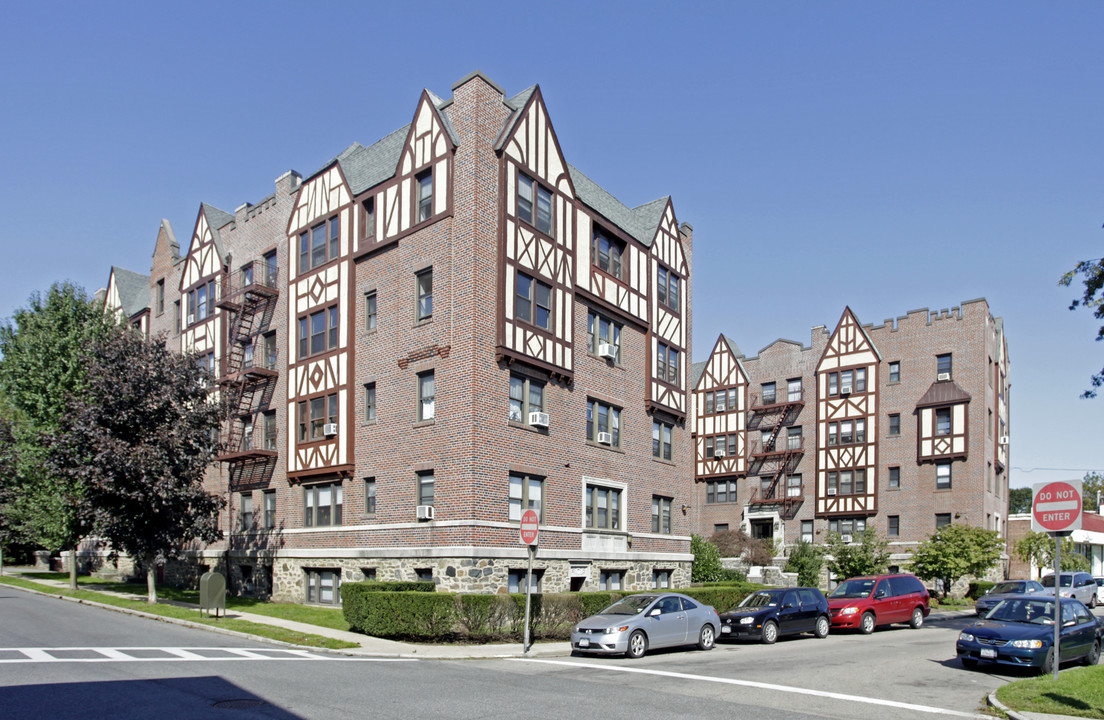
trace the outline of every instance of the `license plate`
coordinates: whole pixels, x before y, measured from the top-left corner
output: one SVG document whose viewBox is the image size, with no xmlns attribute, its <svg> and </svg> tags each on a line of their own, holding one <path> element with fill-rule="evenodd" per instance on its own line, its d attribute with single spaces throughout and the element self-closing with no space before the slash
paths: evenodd
<svg viewBox="0 0 1104 720">
<path fill-rule="evenodd" d="M 984 648 L 980 650 L 980 657 L 985 658 L 995 659 L 997 656 L 997 650 L 993 649 Z"/>
<path fill-rule="evenodd" d="M 589 647 L 590 643 L 591 642 L 587 639 L 581 639 L 578 643 L 578 647 Z"/>
</svg>

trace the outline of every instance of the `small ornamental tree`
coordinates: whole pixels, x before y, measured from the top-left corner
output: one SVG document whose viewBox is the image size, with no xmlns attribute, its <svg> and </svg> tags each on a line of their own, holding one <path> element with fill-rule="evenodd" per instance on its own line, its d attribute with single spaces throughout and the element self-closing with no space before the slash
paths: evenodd
<svg viewBox="0 0 1104 720">
<path fill-rule="evenodd" d="M 794 547 L 788 559 L 784 571 L 789 572 L 797 572 L 797 585 L 805 587 L 819 587 L 821 571 L 824 565 L 824 554 L 823 549 L 811 543 L 801 540 Z"/>
<path fill-rule="evenodd" d="M 911 569 L 919 577 L 926 580 L 941 580 L 943 589 L 943 597 L 947 596 L 953 584 L 961 578 L 970 575 L 980 578 L 996 564 L 1005 545 L 997 531 L 962 524 L 950 524 L 940 528 L 916 548 L 913 554 Z"/>
<path fill-rule="evenodd" d="M 146 566 L 149 602 L 156 602 L 155 567 L 193 541 L 212 542 L 222 537 L 216 521 L 224 500 L 205 491 L 202 480 L 218 449 L 219 407 L 210 400 L 206 388 L 206 373 L 193 358 L 169 352 L 161 337 L 149 341 L 131 329 L 120 327 L 92 347 L 85 391 L 71 401 L 66 422 L 53 437 L 50 456 L 54 470 L 85 486 L 82 511 L 98 537 L 110 546 L 112 553 L 125 552 Z"/>
<path fill-rule="evenodd" d="M 1032 509 L 1032 497 L 1033 493 L 1032 488 L 1010 488 L 1009 494 L 1008 514 L 1021 514 L 1030 513 Z"/>
<path fill-rule="evenodd" d="M 719 581 L 725 578 L 725 574 L 718 548 L 711 541 L 695 534 L 691 534 L 691 551 L 693 555 L 691 582 L 706 582 Z"/>
<path fill-rule="evenodd" d="M 729 557 L 740 558 L 750 566 L 763 566 L 770 565 L 773 561 L 773 547 L 769 540 L 753 538 L 742 529 L 719 531 L 709 539 L 717 547 L 721 557 Z"/>
<path fill-rule="evenodd" d="M 1055 539 L 1045 533 L 1032 531 L 1015 543 L 1013 550 L 1014 554 L 1021 560 L 1035 566 L 1041 575 L 1047 569 L 1053 569 L 1054 559 Z M 1061 570 L 1066 572 L 1083 571 L 1089 571 L 1089 561 L 1082 555 L 1074 551 L 1074 545 L 1071 538 L 1064 538 L 1061 553 Z"/>
<path fill-rule="evenodd" d="M 826 539 L 826 567 L 836 576 L 844 579 L 852 577 L 882 573 L 886 570 L 890 557 L 888 549 L 888 541 L 880 537 L 875 529 L 869 528 L 857 536 L 859 542 L 845 543 L 839 533 L 829 532 Z"/>
</svg>

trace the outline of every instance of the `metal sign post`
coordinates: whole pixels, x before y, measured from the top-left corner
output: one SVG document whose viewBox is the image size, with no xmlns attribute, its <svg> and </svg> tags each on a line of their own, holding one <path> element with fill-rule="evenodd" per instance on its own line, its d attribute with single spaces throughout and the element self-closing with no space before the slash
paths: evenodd
<svg viewBox="0 0 1104 720">
<path fill-rule="evenodd" d="M 1046 531 L 1055 539 L 1054 564 L 1054 630 L 1052 647 L 1053 655 L 1053 679 L 1058 680 L 1060 659 L 1061 607 L 1061 546 L 1062 538 L 1070 535 L 1072 531 L 1082 529 L 1082 494 L 1083 488 L 1081 480 L 1036 483 L 1033 487 L 1032 508 L 1032 530 L 1037 531 Z"/>
<path fill-rule="evenodd" d="M 1055 582 L 1054 593 L 1055 597 L 1053 651 L 1054 652 L 1053 679 L 1058 680 L 1060 657 L 1060 633 L 1061 621 L 1060 602 L 1061 566 L 1060 553 L 1062 533 L 1053 533 L 1055 544 L 1054 562 L 1055 570 Z"/>
<path fill-rule="evenodd" d="M 519 542 L 528 546 L 528 568 L 526 578 L 526 599 L 523 641 L 523 655 L 527 656 L 530 648 L 530 620 L 533 561 L 538 538 L 539 524 L 539 516 L 534 510 L 530 509 L 524 512 L 522 516 L 519 531 Z"/>
</svg>

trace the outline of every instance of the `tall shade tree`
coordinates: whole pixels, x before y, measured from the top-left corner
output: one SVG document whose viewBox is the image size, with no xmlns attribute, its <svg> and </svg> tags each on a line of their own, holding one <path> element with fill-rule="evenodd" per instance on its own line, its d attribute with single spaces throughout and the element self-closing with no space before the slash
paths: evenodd
<svg viewBox="0 0 1104 720">
<path fill-rule="evenodd" d="M 3 508 L 6 524 L 12 537 L 51 550 L 71 549 L 70 585 L 76 588 L 76 549 L 86 532 L 78 510 L 83 488 L 78 480 L 51 473 L 47 467 L 44 438 L 55 432 L 64 420 L 68 399 L 81 392 L 85 381 L 87 348 L 106 334 L 115 321 L 104 316 L 101 303 L 88 297 L 83 289 L 71 283 L 57 283 L 43 296 L 39 293 L 32 294 L 27 308 L 19 309 L 0 328 L 0 409 L 10 424 L 12 474 L 3 481 L 13 493 Z"/>
<path fill-rule="evenodd" d="M 825 545 L 825 565 L 832 574 L 842 579 L 859 576 L 883 573 L 888 566 L 891 555 L 888 549 L 888 541 L 880 537 L 874 528 L 868 528 L 857 536 L 858 542 L 847 543 L 839 533 L 828 532 Z"/>
<path fill-rule="evenodd" d="M 1039 570 L 1040 578 L 1046 569 L 1053 569 L 1054 563 L 1055 539 L 1046 533 L 1032 531 L 1016 542 L 1014 546 L 1013 552 L 1021 561 L 1029 563 Z M 1074 544 L 1071 538 L 1066 538 L 1062 541 L 1061 558 L 1061 570 L 1065 572 L 1089 571 L 1089 561 L 1082 555 L 1074 551 Z"/>
<path fill-rule="evenodd" d="M 913 572 L 919 577 L 926 580 L 941 580 L 943 589 L 943 597 L 947 596 L 955 582 L 966 576 L 983 577 L 997 562 L 1005 545 L 998 532 L 964 524 L 950 524 L 940 528 L 914 550 L 911 567 Z"/>
<path fill-rule="evenodd" d="M 1083 307 L 1091 311 L 1095 318 L 1104 320 L 1104 257 L 1099 259 L 1082 261 L 1077 264 L 1074 269 L 1064 274 L 1059 281 L 1059 285 L 1069 287 L 1078 276 L 1083 276 L 1084 291 L 1081 298 L 1072 300 L 1069 310 L 1073 310 L 1079 307 Z M 1104 368 L 1098 373 L 1094 374 L 1090 379 L 1091 387 L 1081 395 L 1085 398 L 1096 398 L 1098 390 L 1104 383 Z M 1104 324 L 1099 330 L 1095 339 L 1099 341 L 1104 340 Z"/>
<path fill-rule="evenodd" d="M 52 469 L 85 487 L 82 509 L 98 538 L 115 554 L 125 552 L 146 568 L 149 602 L 156 602 L 155 569 L 158 564 L 177 556 L 192 541 L 207 543 L 221 538 L 217 514 L 226 501 L 203 488 L 204 475 L 217 453 L 221 410 L 208 395 L 206 371 L 193 358 L 168 351 L 161 337 L 149 341 L 130 329 L 119 327 L 93 346 L 85 390 L 69 403 L 66 420 L 51 440 Z"/>
</svg>

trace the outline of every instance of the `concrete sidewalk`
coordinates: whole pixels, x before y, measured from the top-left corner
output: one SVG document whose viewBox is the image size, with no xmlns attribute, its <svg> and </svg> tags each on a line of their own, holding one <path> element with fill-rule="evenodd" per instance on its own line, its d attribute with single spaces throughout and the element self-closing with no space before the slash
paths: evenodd
<svg viewBox="0 0 1104 720">
<path fill-rule="evenodd" d="M 357 644 L 359 647 L 334 650 L 302 646 L 314 652 L 334 653 L 380 657 L 439 659 L 458 659 L 566 656 L 571 653 L 570 642 L 554 642 L 534 644 L 526 656 L 520 643 L 475 645 L 419 644 L 393 641 L 335 629 L 237 610 L 228 610 L 224 617 L 243 620 L 258 624 L 284 628 L 297 632 L 316 635 Z M 204 624 L 137 611 L 110 605 L 96 605 L 106 609 L 153 618 L 164 622 L 223 633 L 247 639 L 268 642 L 279 642 L 270 639 Z M 4 576 L 17 577 L 46 586 L 69 589 L 68 582 L 34 577 L 33 574 L 43 572 L 30 567 L 4 567 Z M 147 596 L 83 587 L 82 590 L 142 601 Z M 159 604 L 166 604 L 198 610 L 198 605 L 159 599 Z M 15 589 L 36 592 L 8 585 Z"/>
</svg>

